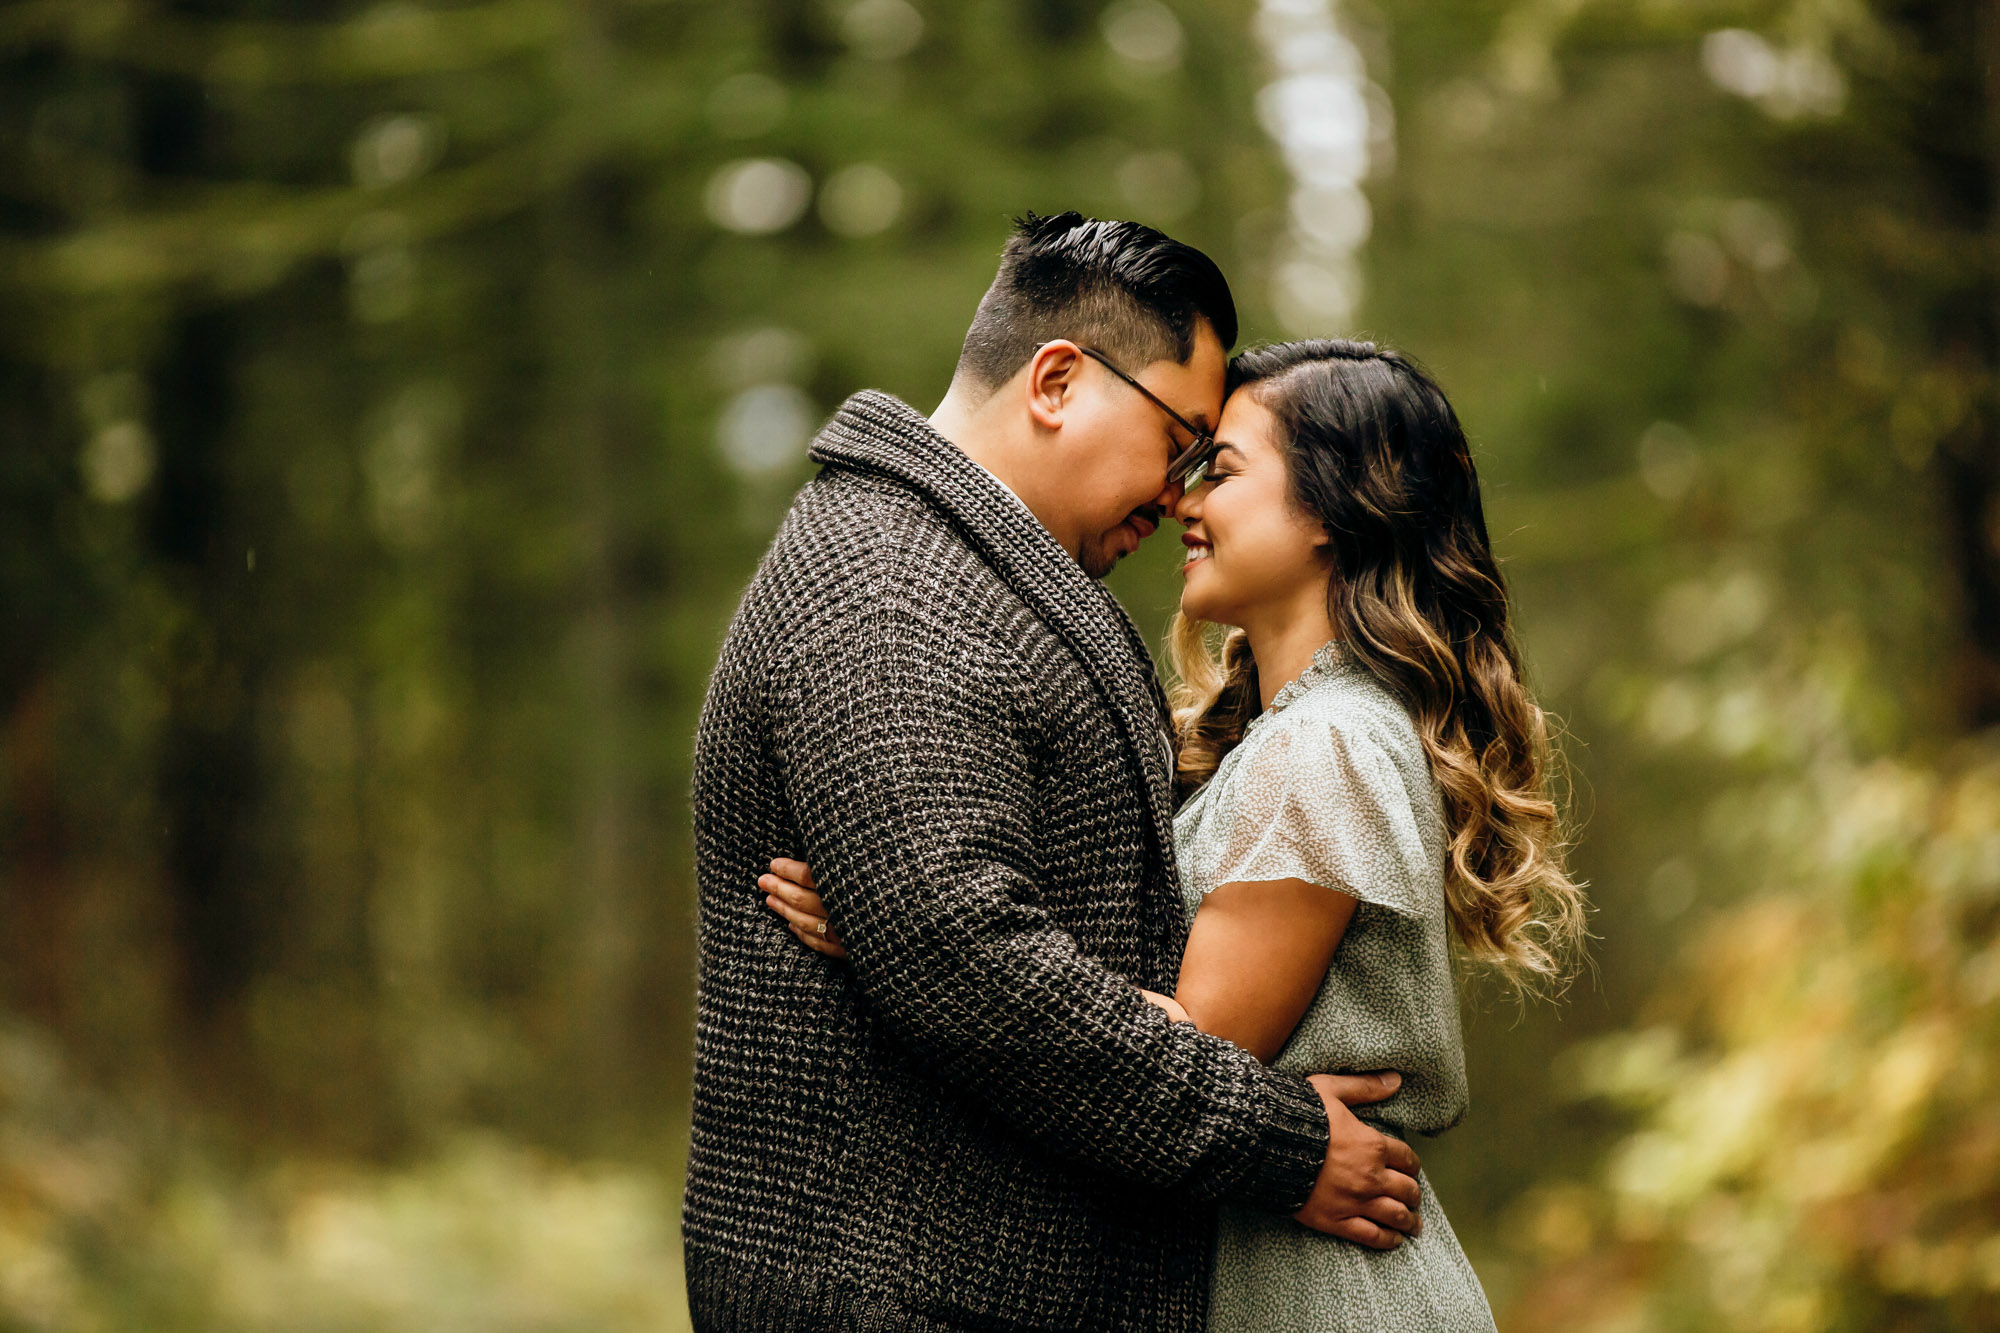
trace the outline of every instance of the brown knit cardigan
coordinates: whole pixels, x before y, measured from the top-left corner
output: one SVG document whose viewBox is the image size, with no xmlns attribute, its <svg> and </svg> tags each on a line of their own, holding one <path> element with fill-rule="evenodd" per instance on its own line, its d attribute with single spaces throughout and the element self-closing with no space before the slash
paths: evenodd
<svg viewBox="0 0 2000 1333">
<path fill-rule="evenodd" d="M 1202 1327 L 1215 1200 L 1233 1199 L 1289 1213 L 1306 1199 L 1326 1149 L 1327 1117 L 1304 1079 L 1267 1070 L 1237 1047 L 1167 1021 L 1134 987 L 1172 991 L 1185 936 L 1173 860 L 1164 709 L 1143 644 L 1120 608 L 1000 485 L 897 399 L 872 391 L 850 399 L 814 444 L 823 472 L 802 490 L 743 600 L 724 645 L 700 723 L 695 769 L 700 968 L 693 1132 L 683 1220 L 694 1326 L 706 1331 L 1052 1329 L 1157 1333 Z M 808 858 L 851 959 L 842 964 L 802 948 L 764 906 L 753 881 L 774 854 Z"/>
</svg>

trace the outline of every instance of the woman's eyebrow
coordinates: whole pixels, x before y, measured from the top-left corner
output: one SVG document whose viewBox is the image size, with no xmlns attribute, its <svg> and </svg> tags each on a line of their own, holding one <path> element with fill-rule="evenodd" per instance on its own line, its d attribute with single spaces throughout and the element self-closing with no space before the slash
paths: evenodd
<svg viewBox="0 0 2000 1333">
<path fill-rule="evenodd" d="M 1242 450 L 1232 442 L 1218 440 L 1216 449 L 1213 457 L 1218 460 L 1224 452 L 1230 452 L 1242 457 Z"/>
</svg>

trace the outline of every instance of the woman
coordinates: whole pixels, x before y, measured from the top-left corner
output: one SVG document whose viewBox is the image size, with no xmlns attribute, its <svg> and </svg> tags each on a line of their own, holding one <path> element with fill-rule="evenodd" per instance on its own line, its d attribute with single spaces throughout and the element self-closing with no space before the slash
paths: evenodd
<svg viewBox="0 0 2000 1333">
<path fill-rule="evenodd" d="M 1191 926 L 1175 996 L 1147 996 L 1170 1013 L 1290 1071 L 1400 1070 L 1401 1091 L 1362 1114 L 1395 1135 L 1441 1133 L 1462 1118 L 1467 1101 L 1451 945 L 1523 988 L 1560 985 L 1583 937 L 1584 897 L 1565 871 L 1557 810 L 1547 790 L 1549 748 L 1544 716 L 1525 688 L 1465 435 L 1441 389 L 1407 358 L 1365 342 L 1307 341 L 1254 349 L 1237 357 L 1213 456 L 1178 506 L 1187 552 L 1182 600 L 1172 637 L 1178 731 L 1176 849 Z M 1272 1214 L 1225 1208 L 1215 1251 L 1210 1327 L 1218 1333 L 1285 1330 L 1490 1330 L 1494 1324 L 1480 1285 L 1424 1179 L 1420 1235 L 1374 1250 L 1323 1237 Z M 759 883 L 804 943 L 838 956 L 806 866 L 782 860 Z M 1205 638 L 1208 625 L 1230 626 L 1217 661 Z"/>
</svg>

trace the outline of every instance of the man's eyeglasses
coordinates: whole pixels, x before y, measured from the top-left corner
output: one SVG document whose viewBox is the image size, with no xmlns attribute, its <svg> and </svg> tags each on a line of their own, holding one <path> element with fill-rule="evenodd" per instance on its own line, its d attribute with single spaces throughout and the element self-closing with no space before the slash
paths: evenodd
<svg viewBox="0 0 2000 1333">
<path fill-rule="evenodd" d="M 1214 435 L 1195 426 L 1134 378 L 1118 367 L 1103 353 L 1093 348 L 1080 346 L 1078 350 L 1098 362 L 1157 406 L 1192 437 L 1192 443 L 1169 462 L 1166 475 L 1170 481 L 1180 481 L 1188 490 L 1198 484 L 1215 454 L 1217 445 Z"/>
</svg>

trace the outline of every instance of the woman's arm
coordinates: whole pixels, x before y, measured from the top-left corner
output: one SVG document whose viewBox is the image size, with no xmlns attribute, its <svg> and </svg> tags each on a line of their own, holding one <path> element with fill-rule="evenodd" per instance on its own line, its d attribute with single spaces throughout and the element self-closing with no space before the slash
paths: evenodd
<svg viewBox="0 0 2000 1333">
<path fill-rule="evenodd" d="M 1174 999 L 1200 1031 L 1229 1040 L 1268 1064 L 1282 1049 L 1317 994 L 1358 903 L 1355 897 L 1298 879 L 1223 884 L 1209 894 L 1193 920 Z"/>
<path fill-rule="evenodd" d="M 1202 1032 L 1230 1040 L 1267 1063 L 1281 1050 L 1316 995 L 1357 905 L 1356 898 L 1297 879 L 1224 885 L 1212 891 L 1193 921 L 1175 998 L 1142 989 L 1141 994 L 1175 1021 L 1191 1022 Z M 803 862 L 780 858 L 759 881 L 771 909 L 783 916 L 799 941 L 834 958 L 846 953 L 830 928 L 809 867 Z"/>
<path fill-rule="evenodd" d="M 1145 1000 L 1163 1010 L 1173 1022 L 1189 1022 L 1193 1021 L 1184 1007 L 1174 999 L 1140 987 L 1140 993 Z"/>
</svg>

